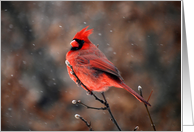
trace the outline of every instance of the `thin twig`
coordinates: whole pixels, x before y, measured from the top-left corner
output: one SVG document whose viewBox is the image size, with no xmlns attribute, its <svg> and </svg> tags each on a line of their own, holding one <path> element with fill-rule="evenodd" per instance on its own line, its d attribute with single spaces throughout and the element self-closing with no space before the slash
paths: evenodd
<svg viewBox="0 0 194 132">
<path fill-rule="evenodd" d="M 148 98 L 147 102 L 148 102 L 153 92 L 153 90 L 152 90 Z"/>
<path fill-rule="evenodd" d="M 103 105 L 106 105 L 108 111 L 111 117 L 113 122 L 117 127 L 119 130 L 120 132 L 121 130 L 121 129 L 117 123 L 110 109 L 109 104 L 108 104 L 104 94 L 104 92 L 101 93 L 105 101 L 105 104 Z"/>
<path fill-rule="evenodd" d="M 89 129 L 91 131 L 92 131 L 91 122 L 89 123 L 82 117 L 78 114 L 76 114 L 75 117 L 77 119 L 81 119 L 86 125 Z"/>
<path fill-rule="evenodd" d="M 85 123 L 89 129 L 91 131 L 92 131 L 91 122 L 89 123 L 82 117 L 79 118 L 84 122 L 85 122 Z"/>
<path fill-rule="evenodd" d="M 90 94 L 90 95 L 94 96 L 94 98 L 106 106 L 109 113 L 114 124 L 115 124 L 119 131 L 121 131 L 121 130 L 114 117 L 115 116 L 113 116 L 108 103 L 107 102 L 106 98 L 105 98 L 104 94 L 102 94 L 105 101 L 104 101 L 100 99 L 91 91 L 82 83 L 75 73 L 72 66 L 70 64 L 67 60 L 65 62 L 67 66 L 69 66 L 71 69 L 71 74 L 75 76 L 77 80 L 77 82 L 78 84 L 83 86 Z"/>
<path fill-rule="evenodd" d="M 155 124 L 154 124 L 149 111 L 147 105 L 145 104 L 146 109 L 150 119 L 152 127 L 153 127 L 154 131 L 156 131 Z"/>
<path fill-rule="evenodd" d="M 151 122 L 151 126 L 153 127 L 154 131 L 156 131 L 155 124 L 154 124 L 152 119 L 150 113 L 146 104 L 144 104 L 146 108 L 149 118 Z M 142 88 L 140 85 L 138 88 L 139 92 L 140 90 L 140 94 L 143 98 Z M 153 91 L 154 90 L 152 90 L 150 95 L 148 99 L 149 100 Z"/>
<path fill-rule="evenodd" d="M 104 110 L 107 110 L 107 107 L 100 107 L 102 108 L 92 107 L 85 104 L 80 101 L 76 102 L 84 106 L 89 109 Z"/>
</svg>

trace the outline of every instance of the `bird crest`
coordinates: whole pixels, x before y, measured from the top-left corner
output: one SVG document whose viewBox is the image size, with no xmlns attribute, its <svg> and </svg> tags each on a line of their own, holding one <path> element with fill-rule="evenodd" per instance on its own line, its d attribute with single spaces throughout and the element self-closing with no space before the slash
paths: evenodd
<svg viewBox="0 0 194 132">
<path fill-rule="evenodd" d="M 91 33 L 92 35 L 93 29 L 86 30 L 89 26 L 86 27 L 81 30 L 82 31 L 77 32 L 73 39 L 85 40 L 83 41 L 86 42 L 90 42 L 90 40 L 88 38 Z"/>
</svg>

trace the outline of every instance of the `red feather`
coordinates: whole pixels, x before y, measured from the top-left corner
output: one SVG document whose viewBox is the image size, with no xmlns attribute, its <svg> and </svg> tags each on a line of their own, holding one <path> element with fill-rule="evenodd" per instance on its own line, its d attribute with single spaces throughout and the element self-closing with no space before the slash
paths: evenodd
<svg viewBox="0 0 194 132">
<path fill-rule="evenodd" d="M 109 61 L 103 53 L 93 44 L 92 44 L 88 38 L 88 36 L 92 33 L 92 29 L 88 30 L 85 30 L 89 27 L 88 26 L 84 28 L 74 36 L 71 50 L 66 54 L 66 58 L 69 63 L 73 66 L 73 69 L 75 73 L 80 80 L 89 90 L 94 91 L 99 91 L 97 92 L 106 91 L 110 86 L 114 86 L 119 88 L 123 88 L 129 92 L 141 102 L 142 102 L 150 106 L 152 106 L 138 94 L 124 83 L 124 81 L 120 74 L 118 70 L 113 64 L 113 63 Z M 68 72 L 70 76 L 71 79 L 76 82 L 76 80 L 75 76 L 70 73 L 71 69 L 67 66 Z"/>
<path fill-rule="evenodd" d="M 91 41 L 88 39 L 88 37 L 91 33 L 92 35 L 93 29 L 85 30 L 90 26 L 88 26 L 84 28 L 80 31 L 76 33 L 78 34 L 75 35 L 73 39 L 78 39 L 83 40 L 88 43 L 89 42 Z"/>
<path fill-rule="evenodd" d="M 101 58 L 95 55 L 81 55 L 83 56 L 79 56 L 75 59 L 78 59 L 76 60 L 78 64 L 82 65 L 85 64 L 83 65 L 88 65 L 93 68 L 98 70 L 102 70 L 101 71 L 109 73 L 114 75 L 117 76 L 123 80 L 121 76 L 120 75 L 119 71 L 117 69 L 109 60 L 105 58 Z"/>
</svg>

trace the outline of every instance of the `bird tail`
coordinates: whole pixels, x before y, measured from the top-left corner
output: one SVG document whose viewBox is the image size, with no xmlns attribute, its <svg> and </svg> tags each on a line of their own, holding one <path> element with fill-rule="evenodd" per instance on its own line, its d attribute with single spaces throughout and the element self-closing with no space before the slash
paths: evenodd
<svg viewBox="0 0 194 132">
<path fill-rule="evenodd" d="M 132 89 L 125 84 L 126 83 L 121 83 L 120 85 L 126 90 L 129 92 L 136 98 L 141 102 L 142 102 L 147 105 L 151 106 L 150 103 L 149 103 L 138 94 Z"/>
</svg>

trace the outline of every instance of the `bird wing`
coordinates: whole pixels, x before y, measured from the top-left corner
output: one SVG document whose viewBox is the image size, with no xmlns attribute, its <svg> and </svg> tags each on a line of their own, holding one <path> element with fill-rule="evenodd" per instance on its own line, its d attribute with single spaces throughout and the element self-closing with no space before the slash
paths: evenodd
<svg viewBox="0 0 194 132">
<path fill-rule="evenodd" d="M 84 55 L 78 56 L 76 60 L 78 64 L 83 65 L 89 66 L 89 68 L 91 68 L 102 71 L 107 73 L 112 74 L 118 77 L 123 80 L 118 70 L 107 58 L 103 57 L 99 57 L 94 54 L 95 55 L 88 54 L 90 55 Z"/>
</svg>

